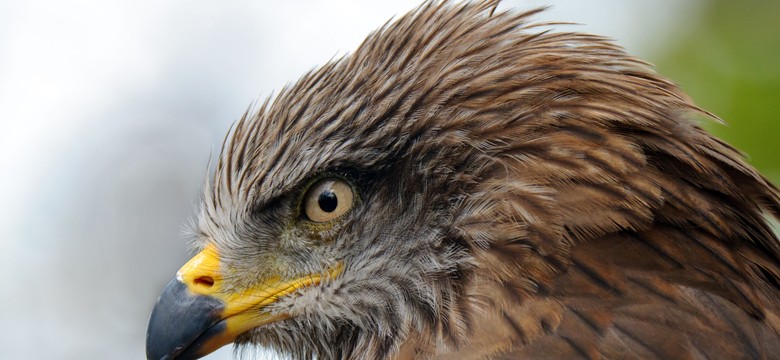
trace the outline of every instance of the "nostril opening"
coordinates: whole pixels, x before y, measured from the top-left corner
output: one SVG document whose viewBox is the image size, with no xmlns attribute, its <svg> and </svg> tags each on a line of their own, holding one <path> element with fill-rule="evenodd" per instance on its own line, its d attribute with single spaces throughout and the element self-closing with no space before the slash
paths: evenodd
<svg viewBox="0 0 780 360">
<path fill-rule="evenodd" d="M 214 280 L 212 277 L 208 276 L 203 276 L 196 278 L 194 281 L 195 285 L 204 287 L 209 288 L 213 286 L 214 284 Z"/>
</svg>

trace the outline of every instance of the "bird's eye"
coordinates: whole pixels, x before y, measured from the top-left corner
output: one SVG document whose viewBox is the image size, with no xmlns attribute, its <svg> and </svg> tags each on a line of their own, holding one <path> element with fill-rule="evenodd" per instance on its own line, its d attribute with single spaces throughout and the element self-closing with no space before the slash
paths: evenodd
<svg viewBox="0 0 780 360">
<path fill-rule="evenodd" d="M 335 178 L 328 178 L 319 181 L 309 188 L 303 199 L 304 215 L 311 221 L 319 223 L 327 222 L 335 219 L 347 213 L 353 206 L 353 190 L 350 184 L 343 180 Z"/>
</svg>

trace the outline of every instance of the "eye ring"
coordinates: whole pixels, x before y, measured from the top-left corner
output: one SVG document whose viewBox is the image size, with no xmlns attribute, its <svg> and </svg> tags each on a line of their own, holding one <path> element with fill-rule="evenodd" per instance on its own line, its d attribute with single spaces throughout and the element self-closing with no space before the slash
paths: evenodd
<svg viewBox="0 0 780 360">
<path fill-rule="evenodd" d="M 302 200 L 303 214 L 307 220 L 316 223 L 326 223 L 339 218 L 351 210 L 354 205 L 355 196 L 353 188 L 349 183 L 342 179 L 338 178 L 326 178 L 318 181 L 308 188 Z"/>
</svg>

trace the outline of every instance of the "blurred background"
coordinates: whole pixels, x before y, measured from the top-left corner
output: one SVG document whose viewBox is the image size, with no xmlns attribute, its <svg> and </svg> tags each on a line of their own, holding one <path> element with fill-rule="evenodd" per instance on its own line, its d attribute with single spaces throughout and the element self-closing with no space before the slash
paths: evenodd
<svg viewBox="0 0 780 360">
<path fill-rule="evenodd" d="M 0 293 L 0 359 L 144 359 L 145 324 L 158 293 L 190 255 L 182 230 L 196 210 L 209 156 L 216 156 L 226 130 L 250 105 L 297 78 L 307 70 L 354 49 L 370 31 L 417 5 L 418 1 L 290 1 L 286 2 L 177 0 L 108 1 L 94 0 L 0 0 Z M 504 2 L 501 8 L 527 9 L 543 5 L 554 6 L 537 19 L 583 23 L 565 28 L 610 36 L 634 54 L 656 64 L 660 72 L 682 85 L 698 104 L 723 118 L 729 125 L 705 124 L 708 128 L 747 153 L 751 163 L 776 182 L 780 182 L 780 5 L 780 1 L 676 0 L 644 1 L 521 0 Z M 206 358 L 231 359 L 229 347 Z"/>
</svg>

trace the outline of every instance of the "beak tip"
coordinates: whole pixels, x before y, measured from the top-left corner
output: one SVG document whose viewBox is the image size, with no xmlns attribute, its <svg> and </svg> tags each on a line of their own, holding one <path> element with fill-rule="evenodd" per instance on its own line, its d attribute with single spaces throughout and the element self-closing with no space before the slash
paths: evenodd
<svg viewBox="0 0 780 360">
<path fill-rule="evenodd" d="M 156 302 L 149 319 L 146 337 L 146 354 L 148 360 L 197 359 L 203 355 L 193 355 L 198 353 L 198 339 L 205 333 L 218 330 L 212 327 L 220 320 L 220 315 L 225 306 L 219 299 L 192 293 L 187 289 L 186 285 L 174 278 L 167 285 Z"/>
</svg>

